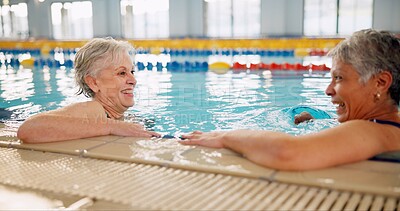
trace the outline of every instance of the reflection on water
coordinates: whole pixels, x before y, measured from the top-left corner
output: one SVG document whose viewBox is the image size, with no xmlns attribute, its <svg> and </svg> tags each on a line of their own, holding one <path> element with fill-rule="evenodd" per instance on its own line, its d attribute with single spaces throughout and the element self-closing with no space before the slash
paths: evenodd
<svg viewBox="0 0 400 211">
<path fill-rule="evenodd" d="M 136 106 L 131 110 L 154 121 L 154 130 L 168 133 L 175 136 L 195 130 L 211 131 L 216 130 L 226 130 L 243 128 L 254 129 L 272 129 L 297 134 L 297 129 L 291 129 L 294 125 L 289 123 L 289 119 L 279 111 L 285 108 L 301 104 L 308 105 L 325 110 L 334 116 L 334 108 L 330 104 L 330 99 L 324 93 L 324 87 L 329 83 L 329 79 L 323 74 L 314 74 L 304 77 L 302 73 L 285 71 L 280 73 L 279 72 L 259 71 L 219 74 L 211 72 L 203 73 L 177 73 L 142 71 L 137 73 L 138 83 Z"/>
<path fill-rule="evenodd" d="M 191 146 L 185 146 L 180 144 L 174 139 L 166 139 L 154 138 L 150 140 L 140 140 L 129 146 L 132 153 L 131 158 L 150 160 L 162 162 L 172 162 L 177 164 L 189 166 L 198 166 L 198 165 L 231 171 L 242 172 L 248 172 L 246 166 L 237 163 L 235 160 L 227 159 L 227 155 L 231 157 L 240 157 L 240 155 L 227 150 L 223 153 L 223 149 L 218 150 L 214 149 L 198 148 Z"/>
<path fill-rule="evenodd" d="M 172 158 L 179 157 L 187 150 L 194 147 L 189 146 L 185 146 L 180 144 L 174 139 L 167 139 L 155 138 L 150 140 L 141 140 L 136 142 L 136 144 L 130 146 L 132 151 L 132 157 L 144 159 L 149 160 L 171 160 Z"/>
</svg>

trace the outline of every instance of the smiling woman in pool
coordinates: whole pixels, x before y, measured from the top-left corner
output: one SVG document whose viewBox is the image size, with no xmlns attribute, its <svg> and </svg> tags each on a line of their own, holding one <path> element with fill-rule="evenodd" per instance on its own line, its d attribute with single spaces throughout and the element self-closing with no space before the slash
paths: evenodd
<svg viewBox="0 0 400 211">
<path fill-rule="evenodd" d="M 188 141 L 181 141 L 182 144 L 191 145 L 199 145 L 217 148 L 229 148 L 240 153 L 245 157 L 254 162 L 268 167 L 285 170 L 301 170 L 316 169 L 364 160 L 383 152 L 400 150 L 400 119 L 398 113 L 398 109 L 400 94 L 400 40 L 387 32 L 380 32 L 373 30 L 363 30 L 355 33 L 349 38 L 337 45 L 329 54 L 334 59 L 331 71 L 332 79 L 326 90 L 326 94 L 331 97 L 331 102 L 337 106 L 338 121 L 342 123 L 339 126 L 311 134 L 294 136 L 288 134 L 270 131 L 237 130 L 233 131 L 204 133 L 199 131 L 183 136 Z"/>
<path fill-rule="evenodd" d="M 125 111 L 129 108 L 134 105 L 133 91 L 137 81 L 134 76 L 133 65 L 132 59 L 130 53 L 133 49 L 129 43 L 121 41 L 117 41 L 111 38 L 95 38 L 82 47 L 76 54 L 74 65 L 76 82 L 79 86 L 78 94 L 82 94 L 93 99 L 87 102 L 77 103 L 59 109 L 38 114 L 29 118 L 19 127 L 17 135 L 23 142 L 33 143 L 59 141 L 105 135 L 135 136 L 144 137 L 159 136 L 158 133 L 147 131 L 140 125 L 123 121 Z"/>
</svg>

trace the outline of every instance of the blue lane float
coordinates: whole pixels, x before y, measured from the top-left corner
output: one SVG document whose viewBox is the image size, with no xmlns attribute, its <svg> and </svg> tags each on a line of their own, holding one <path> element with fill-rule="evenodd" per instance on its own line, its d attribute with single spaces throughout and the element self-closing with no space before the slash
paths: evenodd
<svg viewBox="0 0 400 211">
<path fill-rule="evenodd" d="M 156 67 L 157 71 L 161 71 L 163 68 L 163 66 L 161 62 L 157 62 L 156 65 Z"/>
<path fill-rule="evenodd" d="M 166 64 L 166 68 L 168 71 L 175 72 L 207 72 L 209 67 L 208 63 L 206 62 L 198 62 L 200 61 L 191 62 L 187 61 L 183 62 L 171 61 L 173 62 L 169 62 Z"/>
<path fill-rule="evenodd" d="M 265 57 L 294 57 L 296 52 L 292 49 L 281 50 L 259 49 L 173 49 L 165 48 L 160 51 L 160 53 L 172 56 L 191 56 L 189 57 L 203 56 L 220 55 L 225 56 L 248 55 L 257 55 Z M 148 54 L 149 52 L 143 49 L 140 49 L 135 53 L 140 54 Z"/>
</svg>

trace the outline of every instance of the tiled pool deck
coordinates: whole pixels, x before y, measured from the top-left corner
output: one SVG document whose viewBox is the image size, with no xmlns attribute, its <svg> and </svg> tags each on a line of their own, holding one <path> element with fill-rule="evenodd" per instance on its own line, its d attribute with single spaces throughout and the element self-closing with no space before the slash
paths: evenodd
<svg viewBox="0 0 400 211">
<path fill-rule="evenodd" d="M 367 161 L 314 171 L 279 171 L 259 166 L 243 158 L 234 152 L 224 149 L 218 150 L 180 145 L 174 139 L 155 139 L 145 140 L 141 138 L 110 136 L 97 137 L 53 143 L 37 144 L 22 144 L 12 132 L 0 128 L 0 160 L 1 164 L 0 181 L 0 194 L 13 195 L 24 199 L 36 194 L 49 201 L 49 207 L 82 207 L 86 206 L 90 209 L 121 209 L 216 210 L 252 210 L 256 209 L 311 210 L 354 210 L 364 208 L 364 210 L 400 210 L 400 163 L 373 161 Z M 20 204 L 20 201 L 9 201 L 5 204 L 0 202 L 0 208 L 14 207 L 13 203 Z"/>
</svg>

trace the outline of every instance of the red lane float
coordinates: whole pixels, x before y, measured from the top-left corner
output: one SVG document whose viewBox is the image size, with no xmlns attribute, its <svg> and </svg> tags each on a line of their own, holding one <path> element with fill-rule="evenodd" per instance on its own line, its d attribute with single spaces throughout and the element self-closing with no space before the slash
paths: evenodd
<svg viewBox="0 0 400 211">
<path fill-rule="evenodd" d="M 246 70 L 247 69 L 247 65 L 246 64 L 242 64 L 238 62 L 235 62 L 234 64 L 233 62 L 232 69 L 237 70 Z"/>
<path fill-rule="evenodd" d="M 311 64 L 311 69 L 314 71 L 330 71 L 330 68 L 325 65 L 326 64 L 318 65 Z"/>
<path fill-rule="evenodd" d="M 309 53 L 309 56 L 326 56 L 326 55 L 328 51 L 325 49 L 311 49 Z"/>
</svg>

